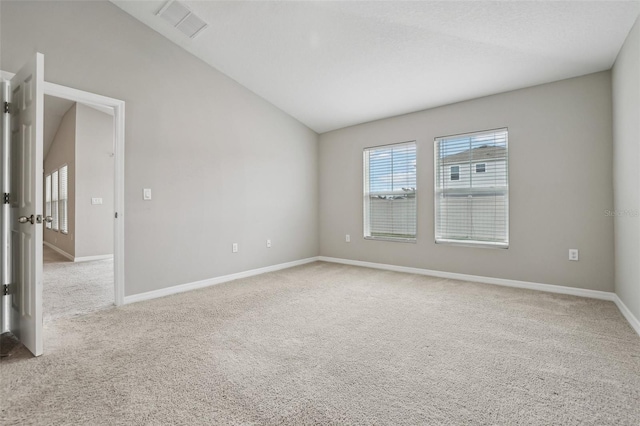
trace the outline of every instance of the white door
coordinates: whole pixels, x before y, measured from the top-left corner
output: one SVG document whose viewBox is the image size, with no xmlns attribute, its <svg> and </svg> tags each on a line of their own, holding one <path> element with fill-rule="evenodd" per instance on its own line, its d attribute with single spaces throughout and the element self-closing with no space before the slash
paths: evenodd
<svg viewBox="0 0 640 426">
<path fill-rule="evenodd" d="M 37 53 L 11 80 L 10 86 L 11 154 L 11 182 L 10 201 L 11 207 L 12 279 L 10 292 L 11 304 L 11 331 L 36 357 L 43 353 L 42 318 L 42 253 L 43 227 L 42 223 L 43 203 L 43 98 L 44 55 Z"/>
</svg>

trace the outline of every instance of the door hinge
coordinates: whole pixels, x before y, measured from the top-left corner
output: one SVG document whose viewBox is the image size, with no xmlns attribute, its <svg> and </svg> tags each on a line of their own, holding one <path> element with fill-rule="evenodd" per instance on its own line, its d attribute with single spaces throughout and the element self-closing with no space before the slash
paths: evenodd
<svg viewBox="0 0 640 426">
<path fill-rule="evenodd" d="M 4 113 L 8 113 L 10 112 L 10 108 L 11 104 L 8 102 L 4 102 Z"/>
<path fill-rule="evenodd" d="M 8 193 L 3 193 L 3 204 L 10 204 L 10 194 Z"/>
<path fill-rule="evenodd" d="M 1 287 L 3 287 L 2 291 L 2 295 L 5 296 L 9 295 L 11 292 L 11 285 L 9 284 L 5 284 Z"/>
</svg>

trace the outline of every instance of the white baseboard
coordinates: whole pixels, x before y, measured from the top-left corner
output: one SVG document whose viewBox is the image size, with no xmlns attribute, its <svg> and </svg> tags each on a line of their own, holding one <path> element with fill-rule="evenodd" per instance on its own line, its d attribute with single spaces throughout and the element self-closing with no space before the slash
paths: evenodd
<svg viewBox="0 0 640 426">
<path fill-rule="evenodd" d="M 555 285 L 535 283 L 531 282 L 480 276 L 448 272 L 392 265 L 336 258 L 320 256 L 318 260 L 323 261 L 386 270 L 432 276 L 443 278 L 497 285 L 557 293 L 604 300 L 614 301 L 615 293 Z"/>
<path fill-rule="evenodd" d="M 114 255 L 113 254 L 92 256 L 76 257 L 68 253 L 56 246 L 48 242 L 44 241 L 43 240 L 43 244 L 60 254 L 66 258 L 74 262 L 84 262 L 89 261 L 109 259 L 113 259 Z"/>
<path fill-rule="evenodd" d="M 640 322 L 631 312 L 615 293 L 609 292 L 554 285 L 529 282 L 440 271 L 361 261 L 321 256 L 318 256 L 246 271 L 166 288 L 124 297 L 124 304 L 129 304 L 207 287 L 235 280 L 289 268 L 318 261 L 322 261 L 370 268 L 432 276 L 443 278 L 534 290 L 610 301 L 614 302 L 634 330 L 640 335 Z"/>
<path fill-rule="evenodd" d="M 70 254 L 48 242 L 44 241 L 43 240 L 43 244 L 60 254 L 66 258 L 72 261 L 74 261 L 74 256 Z"/>
<path fill-rule="evenodd" d="M 317 256 L 299 260 L 270 266 L 227 275 L 208 279 L 179 285 L 152 291 L 124 297 L 124 304 L 128 304 L 157 298 L 211 286 L 235 280 L 289 268 L 318 261 Z"/>
<path fill-rule="evenodd" d="M 317 260 L 328 262 L 379 269 L 439 277 L 443 278 L 475 282 L 496 285 L 542 291 L 610 301 L 614 302 L 625 318 L 636 332 L 640 336 L 640 322 L 614 292 L 609 292 L 554 285 L 489 277 L 439 271 L 377 263 L 321 256 Z"/>
<path fill-rule="evenodd" d="M 622 314 L 627 320 L 631 326 L 636 332 L 640 336 L 640 320 L 634 316 L 632 312 L 628 308 L 619 297 L 616 293 L 614 300 L 615 303 Z"/>
<path fill-rule="evenodd" d="M 111 254 L 106 255 L 87 256 L 81 257 L 76 257 L 72 260 L 75 262 L 82 262 L 100 260 L 113 259 L 115 255 Z"/>
</svg>

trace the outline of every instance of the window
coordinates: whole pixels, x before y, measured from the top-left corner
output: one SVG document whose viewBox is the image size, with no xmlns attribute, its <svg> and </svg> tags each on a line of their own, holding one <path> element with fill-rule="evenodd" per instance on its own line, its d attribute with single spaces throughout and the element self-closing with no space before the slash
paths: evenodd
<svg viewBox="0 0 640 426">
<path fill-rule="evenodd" d="M 58 204 L 58 179 L 59 175 L 57 170 L 52 173 L 52 193 L 51 202 L 52 210 L 51 215 L 53 219 L 52 224 L 52 228 L 55 232 L 59 230 Z"/>
<path fill-rule="evenodd" d="M 404 143 L 364 149 L 363 155 L 364 165 L 364 237 L 371 239 L 382 239 L 406 241 L 415 241 L 416 235 L 416 146 L 415 142 Z"/>
<path fill-rule="evenodd" d="M 460 175 L 459 174 L 460 167 L 458 166 L 451 166 L 451 179 L 452 181 L 457 180 L 459 180 Z"/>
<path fill-rule="evenodd" d="M 462 243 L 507 248 L 509 243 L 508 182 L 508 129 L 500 129 L 489 131 L 435 138 L 435 229 L 436 243 Z M 457 168 L 457 176 L 454 180 L 454 168 Z M 475 173 L 471 173 L 475 166 Z"/>
<path fill-rule="evenodd" d="M 60 231 L 65 234 L 69 233 L 68 232 L 68 177 L 67 179 L 68 172 L 68 167 L 65 165 L 59 169 L 59 217 Z"/>
<path fill-rule="evenodd" d="M 45 216 L 51 216 L 52 207 L 51 204 L 51 176 L 50 174 L 46 176 L 45 181 Z M 52 226 L 50 222 L 46 222 L 46 228 L 51 229 Z"/>
</svg>

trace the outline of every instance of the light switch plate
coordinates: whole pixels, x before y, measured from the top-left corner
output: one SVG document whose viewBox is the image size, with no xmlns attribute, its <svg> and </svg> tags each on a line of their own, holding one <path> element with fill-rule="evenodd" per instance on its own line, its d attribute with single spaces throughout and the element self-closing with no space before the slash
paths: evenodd
<svg viewBox="0 0 640 426">
<path fill-rule="evenodd" d="M 151 190 L 150 188 L 144 188 L 143 191 L 143 200 L 150 200 L 152 199 Z"/>
</svg>

